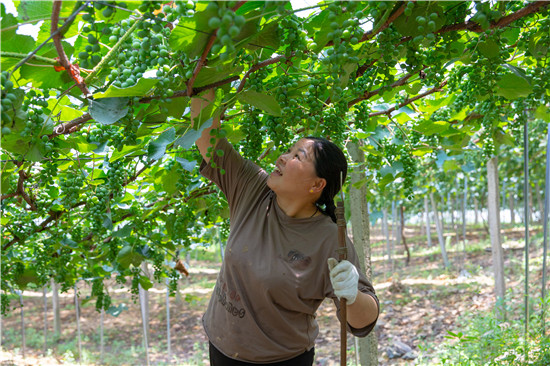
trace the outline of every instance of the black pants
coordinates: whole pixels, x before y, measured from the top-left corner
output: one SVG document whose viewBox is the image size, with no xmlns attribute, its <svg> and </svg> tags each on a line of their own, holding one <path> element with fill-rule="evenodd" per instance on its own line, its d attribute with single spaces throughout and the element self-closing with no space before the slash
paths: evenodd
<svg viewBox="0 0 550 366">
<path fill-rule="evenodd" d="M 209 344 L 210 366 L 258 366 L 259 364 L 250 363 L 236 360 L 229 358 L 222 353 L 217 349 L 211 343 Z M 309 366 L 313 365 L 314 355 L 314 348 L 310 349 L 312 350 L 306 352 L 301 355 L 289 360 L 280 362 L 265 364 L 271 366 Z"/>
</svg>

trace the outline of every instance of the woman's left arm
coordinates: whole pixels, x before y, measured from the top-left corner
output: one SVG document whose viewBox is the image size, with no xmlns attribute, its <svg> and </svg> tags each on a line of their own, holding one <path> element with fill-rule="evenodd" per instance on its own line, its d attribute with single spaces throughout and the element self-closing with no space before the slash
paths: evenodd
<svg viewBox="0 0 550 366">
<path fill-rule="evenodd" d="M 348 301 L 347 309 L 347 321 L 350 326 L 356 329 L 361 329 L 373 323 L 378 317 L 379 311 L 378 304 L 374 297 L 366 293 L 359 291 L 358 286 L 360 277 L 357 269 L 352 263 L 347 260 L 343 260 L 339 262 L 333 258 L 328 258 L 329 276 L 334 290 L 334 294 L 339 298 L 344 298 Z"/>
<path fill-rule="evenodd" d="M 377 302 L 371 295 L 358 291 L 356 299 L 353 303 L 347 306 L 347 321 L 351 327 L 358 329 L 363 328 L 373 323 L 377 319 L 379 311 Z"/>
</svg>

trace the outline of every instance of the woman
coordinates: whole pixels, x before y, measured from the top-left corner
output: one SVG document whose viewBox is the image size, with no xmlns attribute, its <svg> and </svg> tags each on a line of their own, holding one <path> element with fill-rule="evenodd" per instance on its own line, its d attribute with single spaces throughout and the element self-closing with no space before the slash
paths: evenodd
<svg viewBox="0 0 550 366">
<path fill-rule="evenodd" d="M 225 256 L 209 306 L 203 318 L 203 324 L 210 342 L 210 365 L 242 365 L 257 364 L 284 365 L 313 365 L 314 343 L 319 330 L 314 314 L 326 296 L 332 298 L 338 308 L 338 298 L 346 298 L 348 330 L 357 336 L 366 336 L 373 328 L 379 314 L 379 305 L 372 285 L 357 270 L 358 258 L 351 242 L 347 239 L 348 259 L 338 263 L 336 259 L 338 246 L 333 200 L 340 188 L 341 173 L 345 179 L 347 164 L 344 154 L 336 145 L 324 139 L 310 137 L 299 140 L 289 151 L 278 158 L 273 171 L 270 175 L 253 163 L 242 158 L 225 139 L 211 138 L 210 130 L 220 127 L 219 119 L 214 119 L 212 127 L 204 131 L 196 143 L 204 159 L 201 165 L 201 174 L 214 182 L 226 196 L 230 207 L 231 229 L 226 248 Z M 203 98 L 193 98 L 191 105 L 191 116 L 194 121 L 203 108 L 214 99 L 214 91 L 209 91 Z M 207 152 L 212 151 L 222 150 L 223 154 Z M 212 169 L 211 158 L 216 167 Z"/>
</svg>

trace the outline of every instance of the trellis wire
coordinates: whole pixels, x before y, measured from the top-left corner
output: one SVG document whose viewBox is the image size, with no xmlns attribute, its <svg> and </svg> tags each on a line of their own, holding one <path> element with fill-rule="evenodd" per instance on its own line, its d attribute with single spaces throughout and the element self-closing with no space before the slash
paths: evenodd
<svg viewBox="0 0 550 366">
<path fill-rule="evenodd" d="M 547 139 L 546 162 L 545 187 L 544 200 L 543 234 L 543 255 L 542 278 L 542 290 L 541 294 L 542 300 L 542 323 L 542 335 L 545 336 L 545 322 L 546 300 L 545 302 L 546 294 L 546 277 L 547 265 L 546 261 L 547 255 L 548 223 L 550 200 L 550 128 L 550 122 L 547 128 Z"/>
</svg>

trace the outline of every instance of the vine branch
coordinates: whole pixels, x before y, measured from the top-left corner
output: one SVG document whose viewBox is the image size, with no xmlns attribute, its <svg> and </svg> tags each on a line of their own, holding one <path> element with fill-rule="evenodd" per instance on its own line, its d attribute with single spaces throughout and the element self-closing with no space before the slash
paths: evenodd
<svg viewBox="0 0 550 366">
<path fill-rule="evenodd" d="M 381 115 L 388 115 L 392 112 L 398 109 L 415 101 L 423 98 L 429 95 L 434 93 L 443 91 L 443 87 L 447 84 L 447 80 L 444 80 L 441 84 L 423 93 L 419 94 L 414 97 L 407 99 L 401 103 L 395 106 L 383 111 L 375 112 L 369 114 L 369 117 L 373 117 Z"/>
<path fill-rule="evenodd" d="M 65 52 L 61 43 L 61 34 L 58 27 L 59 16 L 62 3 L 62 0 L 55 0 L 52 7 L 51 30 L 51 36 L 58 54 L 60 63 L 65 69 L 69 74 L 70 77 L 75 81 L 77 85 L 81 90 L 85 97 L 91 96 L 91 94 L 86 85 L 83 79 L 80 75 L 79 69 L 77 65 L 72 65 L 69 60 Z M 69 21 L 65 22 L 68 23 Z"/>
</svg>

